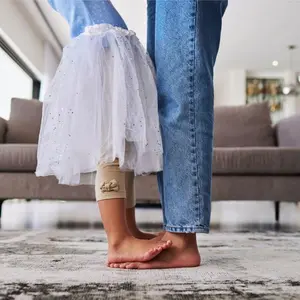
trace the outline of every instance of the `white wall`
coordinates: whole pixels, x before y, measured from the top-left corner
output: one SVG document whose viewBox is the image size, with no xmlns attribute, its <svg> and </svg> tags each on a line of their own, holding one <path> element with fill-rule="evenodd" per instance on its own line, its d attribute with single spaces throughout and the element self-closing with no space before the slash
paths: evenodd
<svg viewBox="0 0 300 300">
<path fill-rule="evenodd" d="M 34 29 L 34 26 L 26 19 L 24 15 L 20 10 L 15 0 L 0 0 L 0 35 L 3 31 L 4 38 L 9 37 L 9 43 L 14 49 L 30 66 L 33 72 L 35 72 L 38 77 L 40 76 L 43 70 L 43 58 L 44 54 L 43 45 L 43 40 Z"/>
<path fill-rule="evenodd" d="M 254 0 L 248 1 L 234 0 L 230 0 L 228 7 L 223 20 L 223 26 L 221 43 L 215 73 L 215 105 L 236 105 L 245 104 L 246 86 L 246 70 L 257 70 L 261 77 L 277 77 L 279 72 L 279 77 L 283 77 L 288 82 L 287 70 L 290 69 L 288 46 L 292 44 L 299 45 L 294 54 L 293 65 L 294 71 L 300 70 L 300 37 L 299 30 L 300 18 L 298 17 L 300 6 L 300 1 L 278 0 Z M 286 116 L 300 112 L 300 101 L 292 97 L 287 97 L 284 103 L 283 115 Z M 279 63 L 278 68 L 273 68 L 272 63 L 276 59 Z"/>
<path fill-rule="evenodd" d="M 284 103 L 284 117 L 288 117 L 294 114 L 299 113 L 300 113 L 300 104 L 299 106 L 300 97 L 291 95 L 292 96 L 287 96 Z M 296 83 L 296 79 L 295 72 L 289 71 L 288 71 L 284 73 L 285 82 L 294 84 Z"/>
<path fill-rule="evenodd" d="M 215 106 L 234 105 L 244 105 L 246 101 L 246 97 L 245 93 L 246 87 L 246 70 L 242 69 L 234 69 L 230 70 L 215 70 Z"/>
<path fill-rule="evenodd" d="M 244 105 L 246 102 L 246 77 L 269 78 L 283 78 L 285 83 L 295 83 L 295 72 L 289 71 L 278 71 L 274 69 L 274 71 L 270 70 L 262 71 L 249 71 L 242 69 L 233 69 L 229 70 L 215 70 L 215 106 L 226 105 Z M 282 111 L 277 112 L 272 115 L 273 121 L 276 122 L 282 118 L 288 117 L 296 113 L 300 113 L 300 101 L 299 97 L 289 96 L 284 98 L 283 107 Z"/>
<path fill-rule="evenodd" d="M 8 37 L 15 51 L 23 57 L 29 65 L 31 65 L 36 74 L 41 77 L 44 67 L 44 41 L 49 39 L 49 36 L 43 36 L 41 26 L 37 26 L 37 15 L 35 19 L 27 12 L 34 8 L 29 3 L 34 2 L 31 0 L 0 0 L 0 35 L 3 30 L 5 37 Z M 146 0 L 130 0 L 130 3 L 123 0 L 112 0 L 112 1 L 124 18 L 130 29 L 134 30 L 143 43 L 146 44 Z M 39 1 L 40 5 L 44 4 L 49 8 L 49 5 Z M 66 31 L 65 26 L 61 30 Z"/>
<path fill-rule="evenodd" d="M 231 102 L 230 97 L 230 90 L 229 86 L 230 82 L 229 77 L 229 71 L 215 71 L 214 80 L 214 88 L 215 98 L 214 102 L 215 106 L 220 106 L 227 105 Z"/>
<path fill-rule="evenodd" d="M 32 98 L 32 79 L 11 59 L 6 52 L 4 52 L 0 47 L 0 87 L 0 117 L 8 119 L 10 114 L 10 106 L 11 102 L 10 99 L 14 97 L 27 98 Z"/>
<path fill-rule="evenodd" d="M 146 0 L 130 0 L 126 1 L 122 0 L 112 0 L 112 2 L 120 13 L 124 19 L 127 24 L 128 28 L 136 32 L 137 35 L 143 44 L 144 45 L 146 45 L 146 27 L 147 29 L 146 22 L 147 24 Z"/>
</svg>

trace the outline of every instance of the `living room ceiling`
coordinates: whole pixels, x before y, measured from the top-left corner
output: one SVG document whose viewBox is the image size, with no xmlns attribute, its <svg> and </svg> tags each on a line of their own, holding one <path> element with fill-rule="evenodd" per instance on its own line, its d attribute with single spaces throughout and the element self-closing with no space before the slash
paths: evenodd
<svg viewBox="0 0 300 300">
<path fill-rule="evenodd" d="M 289 54 L 287 49 L 287 45 L 294 44 L 299 47 L 294 53 L 294 70 L 300 70 L 300 1 L 296 0 L 229 0 L 229 6 L 224 18 L 224 22 L 221 47 L 218 62 L 218 67 L 228 69 L 237 68 L 255 70 L 277 69 L 284 70 L 289 69 Z M 274 68 L 271 63 L 275 60 L 279 62 L 278 67 Z"/>
<path fill-rule="evenodd" d="M 293 44 L 298 45 L 299 47 L 294 53 L 294 70 L 300 70 L 300 5 L 300 1 L 296 0 L 229 0 L 229 5 L 224 18 L 221 47 L 217 63 L 217 69 L 277 70 L 285 70 L 289 69 L 289 54 L 287 48 L 288 45 Z M 132 29 L 136 31 L 141 39 L 145 42 L 146 26 L 146 0 L 130 0 L 130 7 L 122 0 L 112 0 Z M 46 0 L 39 0 L 38 2 L 52 27 L 60 41 L 64 46 L 69 40 L 68 27 L 64 20 L 56 13 L 52 11 Z M 274 60 L 278 61 L 279 65 L 275 68 L 271 65 Z"/>
<path fill-rule="evenodd" d="M 57 13 L 53 10 L 52 9 L 47 0 L 38 0 L 37 2 L 41 10 L 42 11 L 53 30 L 55 34 L 59 40 L 61 44 L 61 45 L 65 46 L 69 41 L 70 40 L 69 35 L 69 28 L 67 22 Z"/>
</svg>

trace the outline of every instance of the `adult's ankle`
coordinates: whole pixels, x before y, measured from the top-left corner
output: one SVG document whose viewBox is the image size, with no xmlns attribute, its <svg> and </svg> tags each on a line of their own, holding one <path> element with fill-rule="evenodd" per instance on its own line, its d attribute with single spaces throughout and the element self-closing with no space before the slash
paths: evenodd
<svg viewBox="0 0 300 300">
<path fill-rule="evenodd" d="M 163 240 L 172 240 L 173 244 L 179 246 L 185 247 L 186 246 L 197 246 L 196 233 L 180 233 L 170 232 L 166 231 L 165 235 L 163 236 Z"/>
</svg>

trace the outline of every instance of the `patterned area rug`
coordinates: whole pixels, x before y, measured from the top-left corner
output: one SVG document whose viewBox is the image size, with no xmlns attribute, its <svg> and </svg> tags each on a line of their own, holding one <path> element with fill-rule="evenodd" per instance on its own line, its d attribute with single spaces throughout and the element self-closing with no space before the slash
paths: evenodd
<svg viewBox="0 0 300 300">
<path fill-rule="evenodd" d="M 134 271 L 110 269 L 104 267 L 107 243 L 104 233 L 100 230 L 73 231 L 69 230 L 56 230 L 39 232 L 0 232 L 0 299 L 76 299 L 162 299 L 166 300 L 193 299 L 213 299 L 217 300 L 228 299 L 300 299 L 300 233 L 276 233 L 272 232 L 260 233 L 213 233 L 209 235 L 199 235 L 199 244 L 204 264 L 198 268 L 186 269 Z"/>
</svg>

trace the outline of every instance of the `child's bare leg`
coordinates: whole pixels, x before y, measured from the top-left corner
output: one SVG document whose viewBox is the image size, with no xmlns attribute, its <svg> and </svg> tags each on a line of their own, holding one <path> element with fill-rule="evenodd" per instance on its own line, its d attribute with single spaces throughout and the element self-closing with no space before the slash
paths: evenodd
<svg viewBox="0 0 300 300">
<path fill-rule="evenodd" d="M 135 207 L 131 207 L 133 208 L 127 208 L 126 211 L 126 216 L 128 227 L 132 235 L 137 238 L 141 239 L 145 239 L 147 240 L 152 239 L 157 237 L 157 235 L 155 234 L 144 232 L 140 230 L 137 226 L 135 216 Z"/>
<path fill-rule="evenodd" d="M 127 225 L 125 200 L 126 196 L 125 183 L 125 174 L 119 171 L 118 161 L 98 167 L 96 182 L 96 194 L 104 228 L 107 234 L 108 242 L 108 263 L 113 263 L 133 261 L 145 262 L 152 259 L 165 249 L 169 248 L 171 245 L 171 241 L 142 240 L 135 238 L 131 233 Z"/>
<path fill-rule="evenodd" d="M 135 214 L 136 199 L 135 194 L 134 173 L 132 172 L 126 172 L 125 175 L 126 198 L 126 217 L 128 228 L 132 235 L 137 238 L 142 239 L 150 239 L 158 237 L 154 234 L 144 232 L 140 231 L 138 227 L 137 226 Z"/>
</svg>

